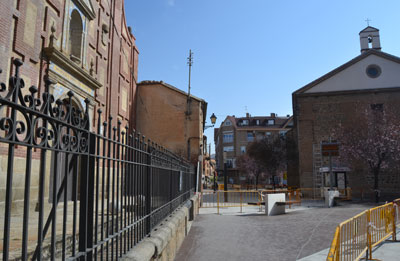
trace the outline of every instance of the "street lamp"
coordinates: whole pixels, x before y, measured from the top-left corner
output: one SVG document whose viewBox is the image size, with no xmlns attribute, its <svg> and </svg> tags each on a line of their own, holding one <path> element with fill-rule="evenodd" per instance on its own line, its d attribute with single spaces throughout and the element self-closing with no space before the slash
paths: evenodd
<svg viewBox="0 0 400 261">
<path fill-rule="evenodd" d="M 210 118 L 212 125 L 208 125 L 204 126 L 204 130 L 209 128 L 214 127 L 214 126 L 216 122 L 217 118 L 213 112 Z"/>
</svg>

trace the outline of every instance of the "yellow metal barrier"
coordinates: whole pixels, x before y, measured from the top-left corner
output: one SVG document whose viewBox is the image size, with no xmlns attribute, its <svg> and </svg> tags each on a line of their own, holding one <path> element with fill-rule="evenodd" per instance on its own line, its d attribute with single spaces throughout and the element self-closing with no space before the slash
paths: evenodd
<svg viewBox="0 0 400 261">
<path fill-rule="evenodd" d="M 265 194 L 280 193 L 286 193 L 286 201 L 291 209 L 292 204 L 301 204 L 301 193 L 299 189 L 295 190 L 277 189 L 275 190 L 231 190 L 225 191 L 221 190 L 215 191 L 203 191 L 201 198 L 201 208 L 217 208 L 219 213 L 220 208 L 236 207 L 240 207 L 240 212 L 242 212 L 244 206 L 255 205 L 260 207 L 260 211 L 262 211 L 262 206 L 264 199 Z"/>
<path fill-rule="evenodd" d="M 236 207 L 240 207 L 240 211 L 241 213 L 244 206 L 254 205 L 261 206 L 262 199 L 259 191 L 255 190 L 243 190 L 223 191 L 220 190 L 216 191 L 208 191 L 202 193 L 202 208 L 217 208 L 219 213 L 219 208 Z"/>
<path fill-rule="evenodd" d="M 367 210 L 341 223 L 337 228 L 328 254 L 327 261 L 348 260 L 358 260 L 367 253 L 367 259 L 372 259 L 372 248 L 378 245 L 391 236 L 396 241 L 396 224 L 399 225 L 400 223 L 399 211 L 400 199 L 393 202 Z"/>
<path fill-rule="evenodd" d="M 370 209 L 370 227 L 369 234 L 371 238 L 371 248 L 377 245 L 382 242 L 393 234 L 394 215 L 393 214 L 394 209 L 393 207 L 393 203 L 389 203 L 382 206 Z"/>
<path fill-rule="evenodd" d="M 394 240 L 397 240 L 396 235 L 397 235 L 396 231 L 398 230 L 396 229 L 400 229 L 400 199 L 396 199 L 398 200 L 393 201 L 393 205 L 394 211 L 393 210 L 394 218 L 394 223 L 393 227 L 394 231 L 393 234 Z"/>
<path fill-rule="evenodd" d="M 395 210 L 394 213 L 395 211 L 395 222 L 396 226 L 400 228 L 400 199 L 396 199 L 398 200 L 393 201 Z"/>
<path fill-rule="evenodd" d="M 340 251 L 339 246 L 340 231 L 340 227 L 338 226 L 336 229 L 333 241 L 332 242 L 330 250 L 328 254 L 329 261 L 330 260 L 339 260 Z"/>
<path fill-rule="evenodd" d="M 285 193 L 286 197 L 286 201 L 288 204 L 290 209 L 292 204 L 297 204 L 301 205 L 301 190 L 299 189 L 292 190 L 282 189 L 278 189 L 276 190 L 261 190 L 260 192 L 263 202 L 263 198 L 265 195 L 266 194 Z"/>
</svg>

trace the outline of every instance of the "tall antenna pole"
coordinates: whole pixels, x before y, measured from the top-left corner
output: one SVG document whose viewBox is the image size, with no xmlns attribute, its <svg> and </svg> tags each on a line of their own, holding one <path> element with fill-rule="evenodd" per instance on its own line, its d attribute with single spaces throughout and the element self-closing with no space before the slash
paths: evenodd
<svg viewBox="0 0 400 261">
<path fill-rule="evenodd" d="M 186 114 L 189 115 L 191 114 L 190 108 L 190 104 L 191 98 L 190 99 L 191 82 L 191 69 L 193 62 L 193 53 L 190 48 L 189 55 L 188 59 L 187 57 L 188 62 L 187 63 L 189 67 L 189 74 L 188 89 L 187 106 L 187 110 Z"/>
<path fill-rule="evenodd" d="M 187 63 L 189 67 L 189 74 L 188 89 L 188 97 L 190 97 L 191 83 L 191 69 L 193 62 L 193 53 L 190 48 L 189 54 L 188 61 Z"/>
</svg>

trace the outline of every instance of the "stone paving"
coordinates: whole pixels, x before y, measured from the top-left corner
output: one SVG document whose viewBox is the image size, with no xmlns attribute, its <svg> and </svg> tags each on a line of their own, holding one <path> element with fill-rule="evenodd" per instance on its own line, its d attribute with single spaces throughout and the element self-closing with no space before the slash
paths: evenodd
<svg viewBox="0 0 400 261">
<path fill-rule="evenodd" d="M 297 260 L 311 255 L 322 250 L 329 248 L 331 243 L 336 226 L 341 222 L 373 206 L 368 204 L 341 203 L 341 205 L 333 208 L 324 208 L 322 202 L 309 202 L 300 206 L 296 206 L 283 215 L 275 216 L 267 216 L 256 207 L 245 208 L 243 213 L 239 213 L 239 208 L 220 209 L 220 215 L 216 214 L 216 209 L 201 209 L 200 215 L 196 219 L 188 235 L 177 254 L 175 261 L 238 260 L 261 261 L 270 260 Z M 326 256 L 320 260 L 326 260 Z"/>
</svg>

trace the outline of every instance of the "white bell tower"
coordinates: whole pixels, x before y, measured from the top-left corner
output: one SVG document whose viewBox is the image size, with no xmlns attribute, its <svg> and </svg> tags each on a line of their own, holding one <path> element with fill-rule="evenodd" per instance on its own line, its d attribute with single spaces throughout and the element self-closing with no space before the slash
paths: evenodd
<svg viewBox="0 0 400 261">
<path fill-rule="evenodd" d="M 360 38 L 360 43 L 361 51 L 362 53 L 370 49 L 378 50 L 380 51 L 381 49 L 379 31 L 379 29 L 369 26 L 366 27 L 366 28 L 362 30 L 359 34 Z"/>
</svg>

